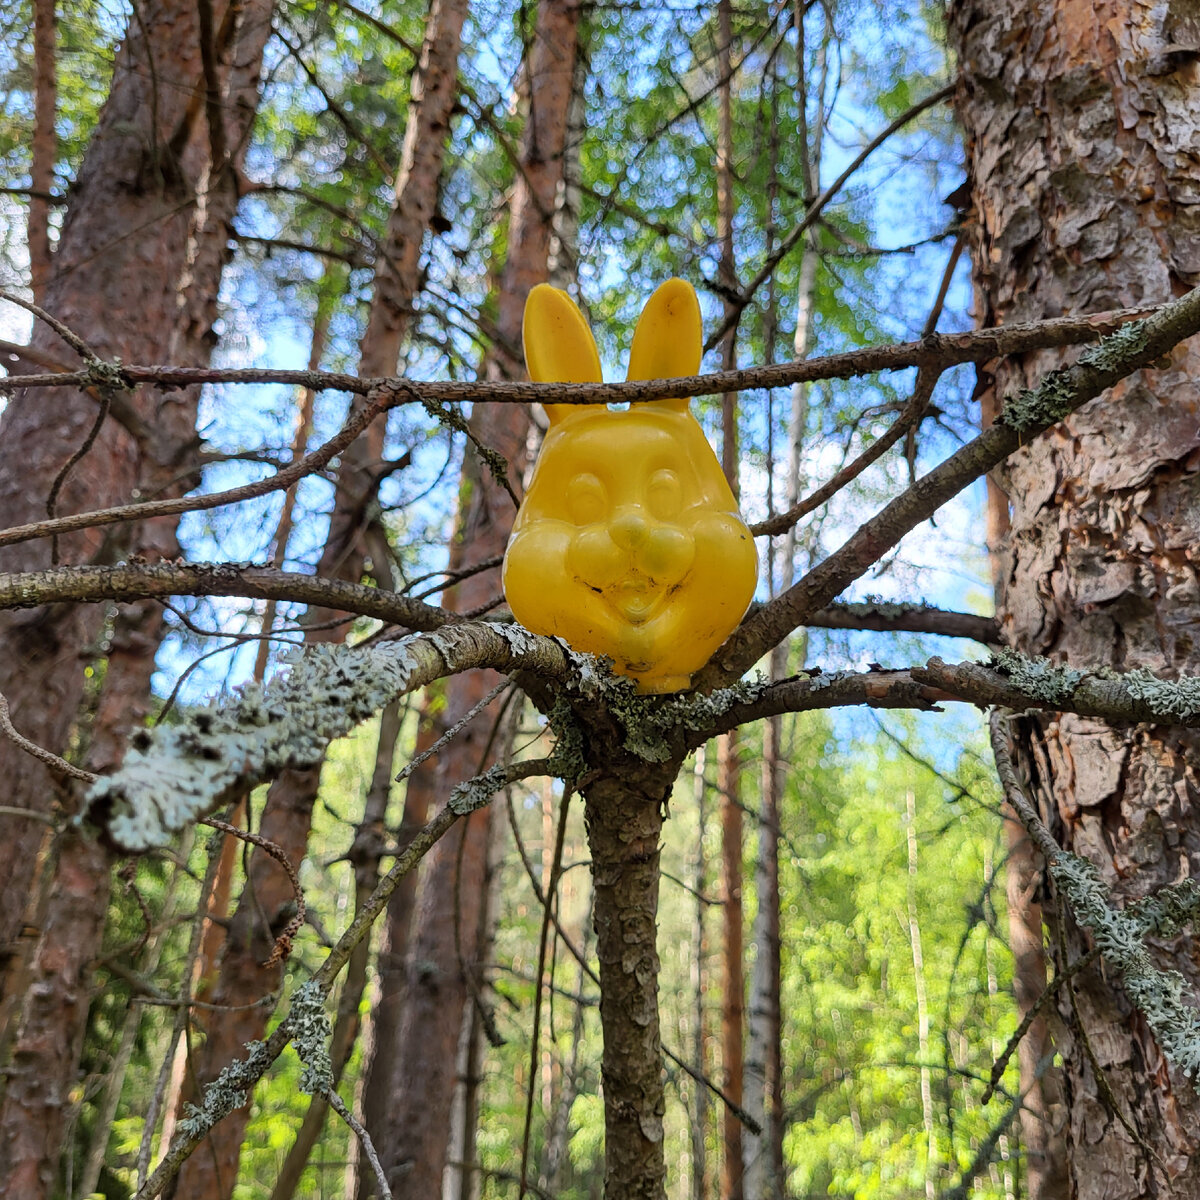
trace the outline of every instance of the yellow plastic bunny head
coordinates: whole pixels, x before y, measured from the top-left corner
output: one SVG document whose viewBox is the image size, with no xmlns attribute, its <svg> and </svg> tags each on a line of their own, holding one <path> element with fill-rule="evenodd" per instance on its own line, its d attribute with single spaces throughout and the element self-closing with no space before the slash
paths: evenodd
<svg viewBox="0 0 1200 1200">
<path fill-rule="evenodd" d="M 547 405 L 550 424 L 531 483 L 515 521 L 504 563 L 504 591 L 515 617 L 533 632 L 563 637 L 574 649 L 611 657 L 618 672 L 635 678 L 642 693 L 681 691 L 737 625 L 755 592 L 757 554 L 726 479 L 686 399 L 636 403 L 624 412 L 597 406 Z M 595 343 L 582 313 L 565 292 L 540 284 L 529 295 L 524 318 L 524 349 L 530 378 L 538 382 L 600 382 L 601 370 Z M 702 350 L 700 312 L 694 289 L 683 280 L 671 279 L 658 288 L 642 312 L 634 335 L 628 378 L 638 380 L 693 375 L 698 371 Z"/>
</svg>

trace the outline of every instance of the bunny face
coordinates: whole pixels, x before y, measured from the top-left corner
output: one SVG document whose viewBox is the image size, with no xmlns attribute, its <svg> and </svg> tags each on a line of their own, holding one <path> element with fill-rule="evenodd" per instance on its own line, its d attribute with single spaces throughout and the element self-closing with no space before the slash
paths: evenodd
<svg viewBox="0 0 1200 1200">
<path fill-rule="evenodd" d="M 532 631 L 563 637 L 573 648 L 611 657 L 618 672 L 634 677 L 643 693 L 682 690 L 738 623 L 753 594 L 758 567 L 753 543 L 719 465 L 685 400 L 642 403 L 622 412 L 585 406 L 547 405 L 551 423 L 527 494 L 516 519 L 504 562 L 504 591 L 515 616 Z M 594 343 L 580 312 L 566 294 L 543 285 L 532 291 L 526 309 L 524 337 L 530 376 L 539 381 L 600 381 L 600 369 Z M 699 307 L 691 286 L 673 279 L 658 289 L 638 321 L 629 374 L 631 380 L 695 374 L 701 354 Z"/>
</svg>

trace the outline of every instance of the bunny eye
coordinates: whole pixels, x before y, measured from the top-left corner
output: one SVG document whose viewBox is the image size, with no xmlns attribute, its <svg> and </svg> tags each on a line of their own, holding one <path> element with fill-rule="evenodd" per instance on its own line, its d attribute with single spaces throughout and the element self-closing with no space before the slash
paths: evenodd
<svg viewBox="0 0 1200 1200">
<path fill-rule="evenodd" d="M 602 519 L 607 515 L 608 503 L 605 488 L 599 479 L 591 473 L 584 473 L 573 477 L 567 487 L 567 510 L 572 521 L 578 525 L 589 525 Z"/>
<path fill-rule="evenodd" d="M 682 507 L 682 487 L 678 474 L 672 470 L 660 469 L 651 476 L 647 486 L 647 504 L 653 516 L 657 519 L 667 521 L 675 518 L 680 514 Z"/>
</svg>

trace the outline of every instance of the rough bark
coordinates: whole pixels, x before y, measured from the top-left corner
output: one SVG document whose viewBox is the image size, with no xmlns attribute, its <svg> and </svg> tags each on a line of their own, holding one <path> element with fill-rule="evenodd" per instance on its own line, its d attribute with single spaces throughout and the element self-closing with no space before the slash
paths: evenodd
<svg viewBox="0 0 1200 1200">
<path fill-rule="evenodd" d="M 381 948 L 377 955 L 378 999 L 372 1008 L 370 1037 L 364 1070 L 363 1097 L 363 1122 L 377 1147 L 386 1146 L 385 1135 L 396 1085 L 394 1075 L 397 1043 L 402 1016 L 409 941 L 417 897 L 418 874 L 414 871 L 399 884 L 389 899 Z M 424 825 L 436 795 L 436 757 L 418 766 L 407 778 L 403 814 L 396 836 L 397 847 L 404 848 Z M 415 759 L 429 750 L 445 730 L 439 707 L 423 701 L 413 754 Z M 367 1200 L 376 1187 L 373 1173 L 360 1148 L 356 1172 L 358 1197 Z"/>
<path fill-rule="evenodd" d="M 190 127 L 188 87 L 158 88 L 162 74 L 183 82 L 202 79 L 195 4 L 188 0 L 152 0 L 130 26 L 115 66 L 111 90 L 78 176 L 56 254 L 56 273 L 46 287 L 45 306 L 103 356 L 129 361 L 164 353 L 170 325 L 148 316 L 173 311 L 187 246 L 196 181 L 183 175 L 175 149 Z M 0 689 L 9 697 L 14 725 L 38 744 L 60 751 L 77 708 L 84 666 L 79 648 L 95 643 L 103 614 L 97 609 L 42 609 L 0 616 Z M 32 390 L 14 396 L 4 416 L 0 453 L 0 509 L 8 522 L 22 523 L 44 517 L 54 479 L 96 420 L 97 400 L 83 390 L 65 389 L 49 393 Z M 106 421 L 89 454 L 77 464 L 56 499 L 59 512 L 125 500 L 136 477 L 138 446 L 125 429 Z M 23 916 L 43 827 L 31 820 L 0 818 L 0 947 L 7 947 Z M 0 769 L 9 786 L 10 804 L 46 812 L 57 792 L 48 769 L 6 742 L 0 745 Z M 0 566 L 9 571 L 48 566 L 52 549 L 46 542 L 29 542 L 0 552 Z M 101 551 L 101 537 L 91 532 L 60 540 L 62 561 L 86 562 Z M 31 344 L 60 358 L 65 352 L 58 335 L 36 322 Z M 144 422 L 155 422 L 164 403 L 163 396 L 146 393 L 132 400 Z"/>
<path fill-rule="evenodd" d="M 1180 292 L 1200 276 L 1200 194 L 1194 153 L 1200 117 L 1195 56 L 1177 48 L 1195 43 L 1188 9 L 1126 0 L 982 3 L 956 0 L 950 15 L 961 66 L 960 110 L 969 138 L 977 308 L 985 326 L 1088 311 L 1115 303 L 1155 304 Z M 1192 630 L 1197 618 L 1195 449 L 1200 446 L 1200 349 L 1185 343 L 1160 368 L 1135 375 L 1017 454 L 1002 476 L 1013 510 L 1002 566 L 1000 615 L 1005 636 L 1015 647 L 1081 665 L 1196 673 L 1200 654 Z M 1200 846 L 1190 814 L 1197 797 L 1195 734 L 1148 726 L 1114 729 L 1080 717 L 1026 722 L 1020 757 L 1046 817 L 1064 845 L 1091 858 L 1116 896 L 1126 902 L 1198 869 Z M 1083 1197 L 1195 1196 L 1200 1185 L 1196 1130 L 1200 1103 L 1186 1080 L 1170 1069 L 1120 987 L 1098 970 L 1086 971 L 1060 996 L 1070 1193 Z M 996 364 L 988 385 L 1001 397 L 1042 377 L 1049 363 L 1041 355 Z M 1120 1106 L 1158 1158 L 1133 1141 L 1105 1101 L 1081 1039 L 1084 1032 Z M 1161 960 L 1183 973 L 1192 992 L 1200 981 L 1191 940 L 1184 936 L 1161 946 Z M 1083 936 L 1070 923 L 1062 933 L 1071 958 L 1086 948 Z M 1058 942 L 1057 919 L 1043 882 L 1038 895 Z"/>
<path fill-rule="evenodd" d="M 101 937 L 108 898 L 108 853 L 92 839 L 70 831 L 59 848 L 55 903 L 49 911 L 32 965 L 33 983 L 27 991 L 12 1055 L 0 1129 L 0 1172 L 7 1200 L 40 1200 L 55 1193 L 62 1135 L 90 997 L 91 953 Z"/>
<path fill-rule="evenodd" d="M 210 142 L 178 95 L 165 101 L 150 74 L 150 100 L 143 93 L 147 72 L 167 70 L 176 80 L 201 77 L 194 13 L 159 4 L 131 27 L 104 112 L 84 163 L 44 303 L 101 354 L 169 353 L 180 324 L 146 319 L 151 312 L 190 312 L 197 335 L 184 342 L 185 362 L 206 363 L 228 230 L 238 200 L 233 174 L 256 110 L 262 50 L 269 32 L 270 0 L 217 8 L 222 23 L 215 48 L 227 93 L 235 156 L 218 170 L 206 157 Z M 110 853 L 69 838 L 56 862 L 41 935 L 16 1033 L 11 1085 L 0 1113 L 0 1147 L 22 1145 L 22 1127 L 39 1105 L 39 1162 L 18 1168 L 45 1189 L 57 1170 L 65 1101 L 75 1075 L 87 1005 L 57 1003 L 61 979 L 85 980 L 100 943 L 109 889 Z M 98 633 L 104 610 L 37 610 L 32 617 L 0 623 L 0 643 L 13 648 L 14 679 L 0 666 L 3 691 L 17 687 L 24 727 L 39 743 L 59 749 L 82 698 L 84 658 L 67 638 Z M 193 441 L 197 392 L 186 398 L 134 395 L 131 407 L 154 433 L 136 438 L 108 423 L 62 490 L 60 505 L 121 499 L 129 486 L 169 490 Z M 88 728 L 88 766 L 110 771 L 120 760 L 128 733 L 145 715 L 162 608 L 148 602 L 117 611 L 112 623 L 102 690 Z M 59 393 L 56 409 L 42 410 L 35 391 L 15 398 L 0 460 L 0 494 L 21 487 L 25 506 L 44 501 L 64 445 L 58 431 L 85 430 L 96 399 L 76 392 Z M 37 809 L 48 803 L 45 768 L 6 743 L 0 747 L 0 761 L 15 753 L 10 803 Z M 178 553 L 172 521 L 158 520 L 126 531 L 124 545 L 149 558 L 171 558 Z M 17 859 L 0 887 L 0 923 L 22 916 L 14 889 L 29 880 L 29 864 Z M 46 544 L 31 543 L 5 553 L 5 566 L 44 562 Z M 82 536 L 63 544 L 72 559 L 117 551 Z M 19 675 L 50 646 L 47 679 Z M 131 119 L 146 141 L 130 147 Z M 174 163 L 168 174 L 148 169 L 156 161 Z M 28 462 L 19 455 L 31 445 L 38 453 Z M 24 843 L 4 843 L 0 857 Z M 92 902 L 83 895 L 90 870 Z M 28 508 L 5 511 L 20 520 Z M 84 910 L 96 917 L 77 922 Z"/>
<path fill-rule="evenodd" d="M 657 913 L 663 809 L 669 797 L 676 766 L 651 770 L 625 763 L 626 769 L 599 777 L 585 789 L 585 814 L 595 889 L 594 916 L 601 986 L 602 1070 L 605 1116 L 605 1200 L 661 1200 L 666 1196 L 663 1136 L 664 1097 L 658 995 Z"/>
<path fill-rule="evenodd" d="M 428 1197 L 440 1194 L 455 1081 L 454 1066 L 464 1007 L 477 985 L 476 937 L 487 857 L 488 815 L 482 810 L 462 823 L 458 836 L 444 839 L 430 855 L 421 884 L 416 937 L 406 984 L 406 1000 L 398 1040 L 396 1075 L 402 1086 L 394 1099 L 386 1142 L 380 1153 L 396 1196 Z M 496 345 L 484 368 L 488 378 L 519 377 L 523 371 L 513 356 L 520 339 L 525 300 L 533 286 L 546 280 L 555 201 L 563 176 L 564 145 L 574 73 L 579 12 L 576 0 L 551 0 L 539 6 L 527 69 L 530 86 L 529 110 L 521 146 L 521 170 L 513 190 L 509 219 L 509 248 L 499 287 Z M 486 480 L 473 454 L 464 465 L 465 483 L 457 542 L 474 562 L 503 552 L 514 513 L 509 495 Z M 528 430 L 528 412 L 516 406 L 487 405 L 471 418 L 479 441 L 503 455 L 514 478 L 521 478 Z M 485 767 L 486 718 L 477 719 L 441 756 L 438 790 L 443 792 Z M 478 703 L 495 682 L 489 675 L 479 672 L 452 678 L 447 685 L 446 722 L 451 725 Z M 448 592 L 445 605 L 462 612 L 490 600 L 500 589 L 496 571 L 471 576 Z"/>
<path fill-rule="evenodd" d="M 42 305 L 51 268 L 51 252 L 49 236 L 50 195 L 53 189 L 57 143 L 55 124 L 57 95 L 56 0 L 34 0 L 34 125 L 31 152 L 31 191 L 28 209 L 27 241 L 32 289 L 35 302 Z"/>
<path fill-rule="evenodd" d="M 392 702 L 381 715 L 375 766 L 362 817 L 348 855 L 355 875 L 355 915 L 359 913 L 378 882 L 381 862 L 386 843 L 385 825 L 393 773 L 393 761 L 403 715 L 398 702 Z M 366 983 L 371 941 L 365 937 L 355 948 L 348 963 L 346 978 L 341 990 L 330 1046 L 330 1054 L 335 1088 L 341 1078 L 359 1032 L 359 1008 Z M 279 1171 L 269 1200 L 290 1200 L 295 1194 L 313 1149 L 323 1129 L 329 1106 L 324 1096 L 313 1096 L 299 1131 Z"/>
<path fill-rule="evenodd" d="M 379 252 L 374 279 L 375 295 L 362 348 L 359 374 L 364 377 L 394 375 L 420 284 L 419 264 L 422 244 L 436 208 L 438 187 L 457 89 L 457 70 L 463 24 L 469 7 L 467 0 L 432 0 L 420 59 L 414 78 L 400 168 L 395 185 L 395 200 Z"/>
</svg>

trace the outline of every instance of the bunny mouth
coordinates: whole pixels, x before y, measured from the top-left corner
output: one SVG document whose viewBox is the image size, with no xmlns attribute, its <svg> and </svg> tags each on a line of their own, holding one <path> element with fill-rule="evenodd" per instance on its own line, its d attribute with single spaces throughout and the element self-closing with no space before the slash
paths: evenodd
<svg viewBox="0 0 1200 1200">
<path fill-rule="evenodd" d="M 641 625 L 650 620 L 661 607 L 666 595 L 666 589 L 647 576 L 635 572 L 615 585 L 605 589 L 602 594 L 607 602 L 630 624 Z"/>
<path fill-rule="evenodd" d="M 636 571 L 618 583 L 604 589 L 604 598 L 631 625 L 643 625 L 658 614 L 672 589 Z"/>
</svg>

